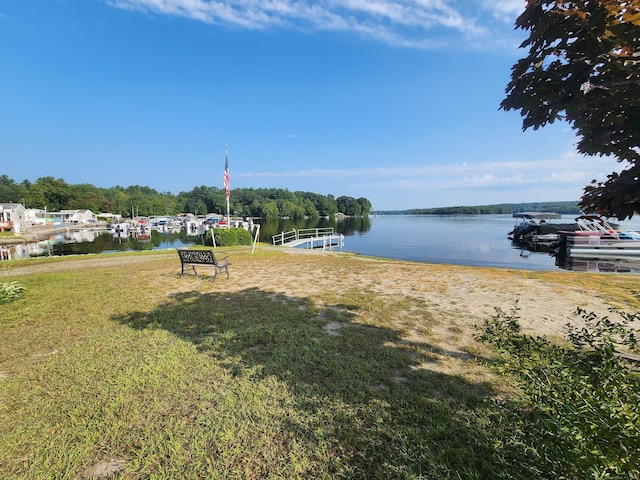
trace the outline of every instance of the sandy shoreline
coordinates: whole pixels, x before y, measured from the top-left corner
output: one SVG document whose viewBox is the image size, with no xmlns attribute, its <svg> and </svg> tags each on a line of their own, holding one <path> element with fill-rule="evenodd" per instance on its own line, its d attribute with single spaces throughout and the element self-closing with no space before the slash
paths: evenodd
<svg viewBox="0 0 640 480">
<path fill-rule="evenodd" d="M 309 298 L 326 291 L 364 291 L 397 298 L 414 299 L 425 303 L 441 327 L 440 338 L 450 348 L 458 349 L 462 331 L 469 333 L 474 326 L 493 316 L 497 308 L 507 312 L 513 310 L 517 299 L 523 330 L 528 334 L 561 335 L 567 322 L 575 317 L 574 312 L 578 306 L 601 315 L 607 315 L 612 305 L 612 299 L 595 289 L 585 289 L 579 279 L 597 277 L 588 273 L 565 272 L 545 273 L 506 269 L 444 265 L 370 258 L 333 252 L 326 252 L 295 249 L 275 249 L 286 254 L 272 254 L 272 247 L 259 247 L 255 255 L 231 251 L 231 280 L 220 276 L 216 282 L 201 282 L 200 288 L 236 292 L 252 289 L 268 290 L 281 295 L 299 298 Z M 175 274 L 180 272 L 180 262 L 174 250 L 125 255 L 105 254 L 67 257 L 46 261 L 32 260 L 13 262 L 1 271 L 0 276 L 13 277 L 35 273 L 50 273 L 85 268 L 136 268 L 136 264 L 149 264 L 159 274 Z M 176 283 L 176 288 L 193 288 L 193 279 L 185 277 L 185 281 Z M 616 276 L 598 275 L 605 281 Z M 627 277 L 630 282 L 635 277 Z"/>
</svg>

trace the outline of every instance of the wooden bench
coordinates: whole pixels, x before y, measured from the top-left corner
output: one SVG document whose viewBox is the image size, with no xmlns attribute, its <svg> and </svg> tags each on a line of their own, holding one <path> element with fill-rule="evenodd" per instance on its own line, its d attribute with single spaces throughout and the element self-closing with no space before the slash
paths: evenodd
<svg viewBox="0 0 640 480">
<path fill-rule="evenodd" d="M 231 264 L 228 261 L 228 255 L 221 258 L 216 258 L 213 250 L 198 250 L 179 248 L 177 249 L 181 263 L 181 274 L 185 274 L 185 266 L 192 267 L 194 274 L 198 275 L 195 266 L 209 266 L 214 268 L 213 280 L 215 280 L 218 272 L 222 272 L 224 270 L 228 279 L 229 277 L 228 266 Z"/>
</svg>

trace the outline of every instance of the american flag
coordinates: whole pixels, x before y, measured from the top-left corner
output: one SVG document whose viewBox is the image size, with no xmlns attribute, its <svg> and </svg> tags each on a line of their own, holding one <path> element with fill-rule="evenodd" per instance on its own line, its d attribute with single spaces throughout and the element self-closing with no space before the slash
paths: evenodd
<svg viewBox="0 0 640 480">
<path fill-rule="evenodd" d="M 223 188 L 225 191 L 226 199 L 228 200 L 229 199 L 230 191 L 230 180 L 229 176 L 228 155 L 228 147 L 226 147 L 226 152 L 225 167 L 223 179 Z"/>
</svg>

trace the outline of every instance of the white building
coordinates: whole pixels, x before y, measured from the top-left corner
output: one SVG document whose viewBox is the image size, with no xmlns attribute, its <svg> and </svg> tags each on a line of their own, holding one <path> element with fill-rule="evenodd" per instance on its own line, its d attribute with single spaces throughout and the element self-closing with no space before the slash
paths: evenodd
<svg viewBox="0 0 640 480">
<path fill-rule="evenodd" d="M 0 203 L 0 231 L 11 231 L 19 235 L 21 228 L 21 226 L 25 224 L 26 220 L 26 212 L 24 207 L 22 204 L 6 203 Z"/>
<path fill-rule="evenodd" d="M 105 219 L 111 223 L 115 223 L 121 221 L 122 219 L 122 215 L 102 212 L 95 215 L 98 215 L 96 216 Z"/>
<path fill-rule="evenodd" d="M 26 211 L 26 223 L 29 225 L 43 225 L 50 224 L 54 221 L 49 215 L 49 213 L 45 210 L 41 209 L 27 208 Z"/>
<path fill-rule="evenodd" d="M 90 221 L 96 221 L 98 216 L 89 210 L 83 209 L 85 210 L 62 210 L 58 212 L 49 212 L 49 216 L 62 223 L 86 223 Z"/>
</svg>

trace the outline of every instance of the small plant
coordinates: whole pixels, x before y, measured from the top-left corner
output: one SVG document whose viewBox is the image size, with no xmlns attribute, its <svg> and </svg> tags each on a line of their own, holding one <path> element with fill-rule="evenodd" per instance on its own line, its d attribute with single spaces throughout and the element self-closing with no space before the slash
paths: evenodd
<svg viewBox="0 0 640 480">
<path fill-rule="evenodd" d="M 24 287 L 22 284 L 15 282 L 0 282 L 0 304 L 9 302 L 17 299 L 24 291 Z"/>
<path fill-rule="evenodd" d="M 501 348 L 518 340 L 520 331 L 518 299 L 516 300 L 514 306 L 510 312 L 505 312 L 498 307 L 494 307 L 495 315 L 490 319 L 484 321 L 481 333 L 477 337 L 477 338 L 498 348 Z"/>
<path fill-rule="evenodd" d="M 531 458 L 545 474 L 545 478 L 637 478 L 640 474 L 640 397 L 637 372 L 624 363 L 620 353 L 622 349 L 635 350 L 638 345 L 634 330 L 629 325 L 638 315 L 612 310 L 621 316 L 622 321 L 615 321 L 577 308 L 576 316 L 583 319 L 583 327 L 567 325 L 569 347 L 556 346 L 543 337 L 526 337 L 519 333 L 517 306 L 510 315 L 498 310 L 493 319 L 485 322 L 483 331 L 477 337 L 497 348 L 501 356 L 500 371 L 514 376 L 519 382 L 525 397 L 524 404 L 511 404 L 507 413 L 522 433 L 523 441 L 535 454 Z"/>
</svg>

